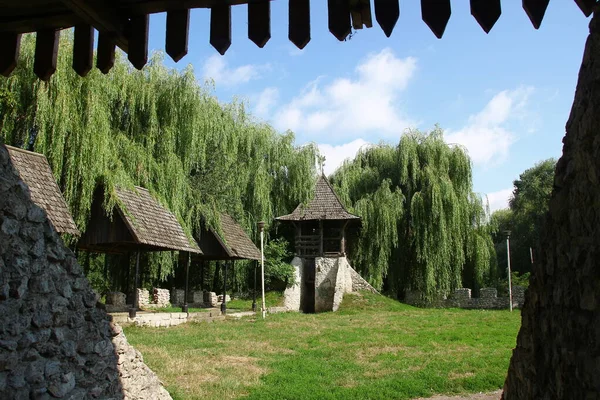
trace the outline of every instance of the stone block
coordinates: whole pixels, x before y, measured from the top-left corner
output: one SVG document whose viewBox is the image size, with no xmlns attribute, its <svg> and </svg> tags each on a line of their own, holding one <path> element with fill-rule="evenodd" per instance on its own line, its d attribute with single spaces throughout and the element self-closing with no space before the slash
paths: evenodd
<svg viewBox="0 0 600 400">
<path fill-rule="evenodd" d="M 124 293 L 120 292 L 110 292 L 106 294 L 106 304 L 109 304 L 113 306 L 122 307 L 126 306 L 126 296 Z"/>
</svg>

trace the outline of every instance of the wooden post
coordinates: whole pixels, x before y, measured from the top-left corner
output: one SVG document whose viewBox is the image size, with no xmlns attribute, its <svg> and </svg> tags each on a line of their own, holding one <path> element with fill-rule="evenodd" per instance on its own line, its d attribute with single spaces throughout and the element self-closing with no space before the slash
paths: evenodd
<svg viewBox="0 0 600 400">
<path fill-rule="evenodd" d="M 137 290 L 139 282 L 139 261 L 140 253 L 138 250 L 136 253 L 136 265 L 134 281 L 134 292 L 133 305 L 129 313 L 130 318 L 134 318 L 136 317 L 136 313 L 139 305 L 138 302 L 138 297 Z"/>
<path fill-rule="evenodd" d="M 342 228 L 341 237 L 341 255 L 344 256 L 345 256 L 346 252 L 346 247 L 345 230 L 348 222 L 347 221 L 343 224 Z"/>
<path fill-rule="evenodd" d="M 319 230 L 320 234 L 319 251 L 320 256 L 322 257 L 324 253 L 324 243 L 323 245 L 324 239 L 323 224 L 323 220 L 319 220 Z"/>
<path fill-rule="evenodd" d="M 191 255 L 188 251 L 188 256 L 186 261 L 185 274 L 185 283 L 184 298 L 184 302 L 182 308 L 182 312 L 188 313 L 188 307 L 189 285 L 189 270 Z"/>
</svg>

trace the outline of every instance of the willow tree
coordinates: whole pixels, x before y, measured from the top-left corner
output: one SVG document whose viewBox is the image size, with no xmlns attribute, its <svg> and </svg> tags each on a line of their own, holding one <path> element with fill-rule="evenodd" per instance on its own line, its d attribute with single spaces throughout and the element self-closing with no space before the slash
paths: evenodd
<svg viewBox="0 0 600 400">
<path fill-rule="evenodd" d="M 72 69 L 72 38 L 60 41 L 56 72 L 48 83 L 39 81 L 33 73 L 35 39 L 34 35 L 25 35 L 22 40 L 20 62 L 10 78 L 0 80 L 0 139 L 7 143 L 45 154 L 81 231 L 85 231 L 95 187 L 100 183 L 106 187 L 104 205 L 110 213 L 115 205 L 114 187 L 138 185 L 148 188 L 161 202 L 175 214 L 189 235 L 199 230 L 202 223 L 218 227 L 219 212 L 227 212 L 240 221 L 251 235 L 258 220 L 271 221 L 274 216 L 290 212 L 294 204 L 307 200 L 314 182 L 316 150 L 315 146 L 295 147 L 293 133 L 280 134 L 267 124 L 255 122 L 247 113 L 243 102 L 221 103 L 212 93 L 210 85 L 199 84 L 191 66 L 180 71 L 164 67 L 162 53 L 156 53 L 142 71 L 134 70 L 121 53 L 117 54 L 114 68 L 107 76 L 94 68 L 84 80 L 77 76 Z M 172 272 L 173 258 L 169 252 L 151 257 L 150 275 L 162 279 Z"/>
<path fill-rule="evenodd" d="M 445 294 L 462 285 L 465 266 L 469 267 L 469 278 L 481 285 L 490 268 L 490 263 L 495 255 L 486 222 L 486 213 L 480 198 L 473 194 L 470 159 L 462 147 L 445 144 L 442 129 L 437 128 L 428 134 L 412 131 L 403 135 L 396 147 L 382 144 L 361 150 L 354 160 L 345 162 L 332 178 L 343 202 L 364 219 L 353 256 L 356 267 L 375 286 L 401 295 L 406 289 L 417 290 L 430 299 L 439 294 Z"/>
</svg>

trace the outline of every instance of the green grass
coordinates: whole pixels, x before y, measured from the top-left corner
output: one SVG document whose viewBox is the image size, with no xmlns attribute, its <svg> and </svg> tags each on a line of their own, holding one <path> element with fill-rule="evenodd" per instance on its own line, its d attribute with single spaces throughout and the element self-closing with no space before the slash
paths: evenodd
<svg viewBox="0 0 600 400">
<path fill-rule="evenodd" d="M 234 299 L 227 303 L 227 309 L 233 309 L 243 311 L 252 311 L 252 298 L 247 299 Z M 267 308 L 277 306 L 282 306 L 284 298 L 282 292 L 265 292 L 265 303 Z M 256 297 L 257 309 L 260 310 L 261 304 L 260 292 Z"/>
<path fill-rule="evenodd" d="M 431 396 L 435 394 L 455 394 L 492 391 L 502 387 L 520 323 L 520 312 L 448 309 L 416 309 L 378 295 L 347 295 L 339 311 L 335 313 L 309 314 L 290 313 L 269 315 L 266 320 L 247 318 L 214 323 L 188 324 L 166 329 L 130 327 L 125 328 L 128 339 L 143 355 L 146 362 L 159 376 L 175 399 L 231 399 L 243 397 L 253 399 L 406 399 Z"/>
</svg>

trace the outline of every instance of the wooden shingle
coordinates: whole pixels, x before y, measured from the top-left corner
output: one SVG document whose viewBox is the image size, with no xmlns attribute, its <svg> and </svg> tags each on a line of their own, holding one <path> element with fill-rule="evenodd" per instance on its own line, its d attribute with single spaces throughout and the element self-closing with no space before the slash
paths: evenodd
<svg viewBox="0 0 600 400">
<path fill-rule="evenodd" d="M 360 217 L 350 214 L 342 204 L 326 177 L 322 175 L 317 181 L 315 189 L 315 193 L 313 199 L 305 206 L 301 204 L 297 206 L 295 210 L 290 214 L 275 218 L 280 221 L 297 221 L 320 220 L 358 220 Z"/>
<path fill-rule="evenodd" d="M 46 211 L 48 218 L 58 233 L 65 233 L 79 236 L 80 234 L 70 212 L 67 204 L 53 175 L 49 164 L 45 156 L 41 154 L 6 145 L 8 151 L 12 162 L 25 184 L 29 187 L 32 201 Z"/>
</svg>

